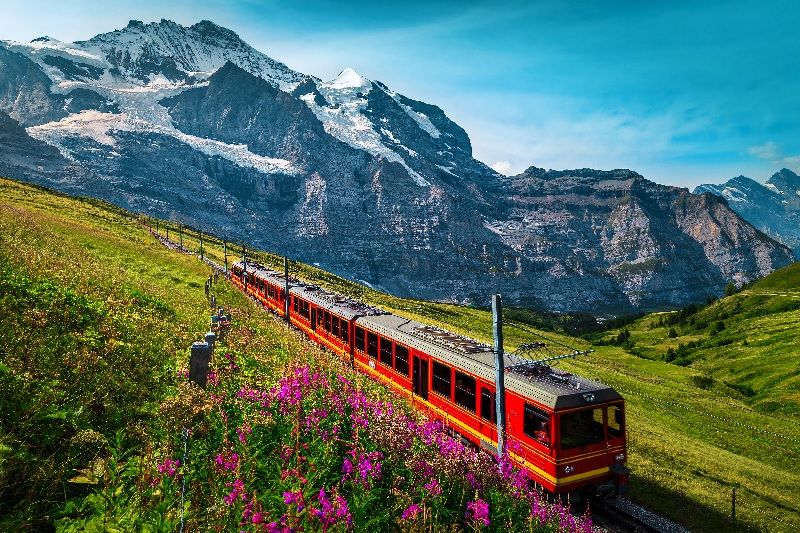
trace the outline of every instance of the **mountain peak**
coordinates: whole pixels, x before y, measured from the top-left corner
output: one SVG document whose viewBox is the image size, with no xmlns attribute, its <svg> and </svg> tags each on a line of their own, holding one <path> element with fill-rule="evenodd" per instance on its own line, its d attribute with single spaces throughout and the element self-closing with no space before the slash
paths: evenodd
<svg viewBox="0 0 800 533">
<path fill-rule="evenodd" d="M 784 168 L 772 175 L 767 181 L 767 186 L 775 187 L 780 193 L 792 195 L 800 194 L 800 176 L 799 176 L 788 168 Z"/>
<path fill-rule="evenodd" d="M 190 29 L 204 36 L 222 38 L 231 41 L 238 41 L 240 38 L 237 33 L 227 28 L 220 26 L 209 20 L 201 20 L 201 21 L 191 26 Z"/>
<path fill-rule="evenodd" d="M 341 71 L 337 77 L 324 84 L 332 88 L 341 89 L 367 87 L 371 85 L 371 81 L 361 75 L 351 67 L 347 67 Z"/>
</svg>

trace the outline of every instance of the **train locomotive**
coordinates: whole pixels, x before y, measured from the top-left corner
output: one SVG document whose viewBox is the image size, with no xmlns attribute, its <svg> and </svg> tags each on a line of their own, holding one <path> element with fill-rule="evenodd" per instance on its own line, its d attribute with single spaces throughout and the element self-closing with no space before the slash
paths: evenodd
<svg viewBox="0 0 800 533">
<path fill-rule="evenodd" d="M 286 312 L 288 286 L 288 319 L 312 340 L 347 359 L 358 369 L 390 387 L 410 401 L 413 406 L 442 421 L 464 439 L 494 454 L 497 450 L 494 353 L 492 347 L 453 333 L 392 314 L 296 280 L 287 281 L 284 275 L 257 263 L 240 261 L 232 265 L 231 279 L 234 284 L 273 311 L 282 315 Z M 628 479 L 624 399 L 613 389 L 603 384 L 538 363 L 521 368 L 506 359 L 506 446 L 512 462 L 526 471 L 534 482 L 556 496 L 577 499 L 588 496 L 626 493 Z"/>
</svg>

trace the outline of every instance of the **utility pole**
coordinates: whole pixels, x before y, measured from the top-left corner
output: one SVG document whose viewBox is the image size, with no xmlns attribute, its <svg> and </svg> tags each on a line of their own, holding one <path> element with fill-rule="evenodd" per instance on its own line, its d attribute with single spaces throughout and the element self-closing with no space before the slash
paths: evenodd
<svg viewBox="0 0 800 533">
<path fill-rule="evenodd" d="M 496 415 L 498 439 L 498 447 L 497 445 L 498 458 L 502 458 L 505 453 L 505 438 L 506 420 L 504 376 L 505 372 L 504 365 L 503 339 L 502 322 L 502 309 L 501 296 L 495 293 L 492 298 L 493 330 L 494 346 L 496 393 L 495 391 L 496 403 Z"/>
<path fill-rule="evenodd" d="M 166 240 L 169 241 L 169 225 L 167 224 L 165 224 L 166 230 Z"/>
<path fill-rule="evenodd" d="M 284 256 L 284 265 L 285 287 L 285 318 L 288 324 L 290 320 L 290 305 L 289 282 L 289 266 L 288 257 Z"/>
<path fill-rule="evenodd" d="M 228 264 L 227 249 L 227 245 L 226 240 L 223 240 L 224 259 L 225 273 L 227 276 L 228 272 Z"/>
<path fill-rule="evenodd" d="M 199 231 L 200 249 L 200 254 L 201 260 L 205 260 L 204 259 L 203 240 L 202 231 Z"/>
</svg>

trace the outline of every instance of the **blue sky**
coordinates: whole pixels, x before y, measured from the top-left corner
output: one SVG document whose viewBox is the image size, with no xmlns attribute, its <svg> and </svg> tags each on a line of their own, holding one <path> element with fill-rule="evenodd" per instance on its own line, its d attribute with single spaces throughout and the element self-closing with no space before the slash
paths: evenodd
<svg viewBox="0 0 800 533">
<path fill-rule="evenodd" d="M 130 18 L 148 21 L 168 18 L 186 25 L 205 18 L 234 30 L 256 48 L 302 72 L 330 80 L 346 65 L 408 96 L 439 105 L 471 135 L 476 158 L 511 174 L 533 165 L 548 168 L 631 168 L 658 182 L 689 186 L 743 174 L 762 180 L 784 166 L 800 172 L 800 4 L 788 1 L 648 1 L 434 2 L 340 2 L 321 0 L 294 2 L 248 1 L 50 1 L 28 0 L 24 2 L 5 1 L 0 8 L 0 39 L 28 40 L 44 34 L 70 42 L 124 26 Z"/>
</svg>

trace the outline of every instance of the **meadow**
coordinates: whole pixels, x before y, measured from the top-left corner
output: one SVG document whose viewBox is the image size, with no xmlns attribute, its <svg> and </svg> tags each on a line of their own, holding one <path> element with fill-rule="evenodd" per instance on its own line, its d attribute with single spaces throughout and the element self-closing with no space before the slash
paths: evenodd
<svg viewBox="0 0 800 533">
<path fill-rule="evenodd" d="M 592 522 L 542 498 L 512 466 L 464 445 L 439 423 L 419 418 L 377 385 L 328 352 L 322 351 L 222 280 L 212 287 L 218 303 L 231 313 L 233 326 L 218 346 L 205 391 L 187 381 L 188 346 L 208 330 L 211 311 L 202 289 L 210 270 L 194 256 L 171 251 L 153 238 L 134 216 L 100 202 L 76 200 L 5 180 L 0 181 L 0 327 L 6 334 L 0 350 L 0 530 L 117 531 L 330 531 L 443 530 L 590 531 Z"/>
<path fill-rule="evenodd" d="M 267 397 L 305 373 L 341 387 L 356 386 L 382 416 L 389 393 L 308 343 L 224 282 L 214 287 L 219 303 L 233 312 L 236 330 L 230 337 L 215 399 L 186 387 L 183 373 L 190 343 L 207 329 L 209 311 L 202 288 L 209 269 L 194 257 L 168 250 L 150 236 L 141 219 L 98 201 L 74 199 L 3 179 L 0 184 L 0 257 L 3 309 L 2 326 L 10 340 L 0 347 L 0 399 L 4 422 L 0 439 L 0 528 L 56 522 L 61 529 L 146 528 L 153 530 L 176 528 L 178 479 L 189 484 L 188 516 L 193 526 L 232 524 L 247 512 L 280 526 L 290 522 L 323 529 L 322 516 L 337 517 L 331 528 L 366 523 L 359 510 L 374 506 L 380 516 L 371 528 L 421 529 L 479 528 L 486 503 L 490 528 L 585 527 L 579 520 L 570 524 L 557 508 L 535 516 L 532 495 L 515 493 L 513 476 L 470 480 L 464 461 L 478 460 L 459 450 L 460 476 L 440 476 L 452 480 L 433 503 L 430 490 L 416 493 L 406 463 L 364 428 L 364 447 L 353 446 L 352 411 L 324 422 L 348 434 L 338 449 L 322 441 L 322 433 L 297 431 L 303 419 L 288 419 L 277 402 L 264 411 L 236 395 L 243 390 Z M 551 339 L 595 351 L 590 357 L 561 362 L 557 366 L 611 384 L 627 398 L 631 498 L 697 531 L 730 530 L 730 492 L 737 486 L 737 530 L 793 531 L 800 529 L 800 420 L 797 413 L 797 312 L 792 274 L 765 280 L 691 314 L 682 313 L 650 315 L 621 328 L 586 339 L 545 331 Z M 300 263 L 291 262 L 291 274 L 394 312 L 491 342 L 491 313 L 483 309 L 396 298 Z M 426 438 L 418 421 L 397 401 L 390 410 L 415 431 L 403 434 L 423 455 L 447 441 Z M 180 430 L 185 420 L 193 420 L 192 453 L 201 453 L 206 466 L 195 474 L 174 462 L 183 460 Z M 371 461 L 380 452 L 381 477 L 364 483 L 344 476 L 344 458 L 351 457 L 351 465 Z M 277 481 L 285 469 L 307 468 L 311 457 L 316 476 L 307 491 Z M 506 326 L 507 350 L 532 340 L 529 324 Z M 323 406 L 327 415 L 336 410 L 330 398 L 302 394 L 304 414 Z M 220 263 L 225 261 L 222 243 L 205 235 L 202 253 Z M 184 246 L 199 252 L 199 234 L 183 228 Z M 248 251 L 248 256 L 281 268 L 282 257 Z M 526 507 L 524 524 L 512 522 L 520 504 Z M 229 246 L 228 262 L 239 259 L 240 247 Z M 526 313 L 509 311 L 516 323 L 526 319 Z M 264 479 L 276 479 L 275 489 L 258 484 Z M 248 511 L 240 493 L 257 502 Z M 235 452 L 238 458 L 232 470 L 226 467 Z M 368 499 L 373 490 L 382 490 L 376 501 Z M 277 453 L 287 447 L 288 463 Z M 349 502 L 346 513 L 337 497 Z M 178 225 L 169 226 L 174 240 Z"/>
</svg>

